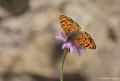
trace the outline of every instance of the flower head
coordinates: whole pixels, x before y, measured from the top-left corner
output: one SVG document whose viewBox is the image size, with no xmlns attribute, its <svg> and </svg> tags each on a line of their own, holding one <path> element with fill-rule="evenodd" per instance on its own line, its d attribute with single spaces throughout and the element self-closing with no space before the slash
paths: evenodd
<svg viewBox="0 0 120 81">
<path fill-rule="evenodd" d="M 69 49 L 70 53 L 72 54 L 75 48 L 76 48 L 79 55 L 80 55 L 80 52 L 83 47 L 81 46 L 79 46 L 72 42 L 68 41 L 67 42 L 67 37 L 66 36 L 62 31 L 61 34 L 55 37 L 55 39 L 59 41 L 63 41 L 62 49 L 66 49 L 65 48 Z"/>
</svg>

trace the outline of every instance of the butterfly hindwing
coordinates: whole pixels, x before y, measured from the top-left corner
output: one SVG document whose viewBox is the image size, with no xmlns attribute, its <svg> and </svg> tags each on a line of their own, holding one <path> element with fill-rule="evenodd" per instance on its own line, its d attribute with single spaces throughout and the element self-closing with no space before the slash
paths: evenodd
<svg viewBox="0 0 120 81">
<path fill-rule="evenodd" d="M 64 15 L 60 15 L 59 20 L 60 20 L 60 24 L 63 29 L 63 30 L 67 37 L 71 32 L 78 30 L 80 30 L 82 28 L 78 25 L 80 24 L 78 24 L 69 17 L 68 17 Z"/>
<path fill-rule="evenodd" d="M 88 33 L 84 31 L 85 32 L 80 31 L 79 35 L 74 39 L 74 43 L 76 43 L 78 45 L 85 46 L 83 47 L 88 47 L 90 49 L 96 49 L 96 45 L 94 41 L 90 35 L 89 33 L 88 35 Z"/>
</svg>

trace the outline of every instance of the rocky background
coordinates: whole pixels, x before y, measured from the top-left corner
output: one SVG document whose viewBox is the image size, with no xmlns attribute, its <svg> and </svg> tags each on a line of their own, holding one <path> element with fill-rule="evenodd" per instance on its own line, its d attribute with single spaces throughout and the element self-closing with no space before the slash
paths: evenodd
<svg viewBox="0 0 120 81">
<path fill-rule="evenodd" d="M 62 31 L 61 27 L 60 27 L 58 19 L 59 15 L 64 14 L 70 17 L 76 21 L 81 25 L 82 29 L 90 33 L 95 41 L 97 45 L 97 50 L 91 50 L 87 49 L 82 51 L 79 57 L 76 51 L 71 56 L 69 53 L 65 62 L 64 73 L 65 77 L 65 81 L 120 81 L 120 24 L 120 0 L 0 0 L 0 81 L 59 81 L 60 62 L 64 51 L 61 50 L 61 43 L 52 39 Z"/>
</svg>

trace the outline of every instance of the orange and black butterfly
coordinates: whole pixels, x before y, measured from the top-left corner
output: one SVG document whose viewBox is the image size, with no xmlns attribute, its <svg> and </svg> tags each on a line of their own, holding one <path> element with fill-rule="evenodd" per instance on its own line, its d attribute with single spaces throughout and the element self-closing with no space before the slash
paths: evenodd
<svg viewBox="0 0 120 81">
<path fill-rule="evenodd" d="M 90 49 L 96 49 L 96 45 L 94 41 L 90 35 L 89 33 L 88 35 L 88 33 L 84 31 L 80 31 L 81 28 L 78 23 L 77 23 L 71 19 L 71 18 L 64 15 L 60 15 L 59 19 L 60 23 L 61 26 L 64 32 L 67 37 L 67 41 L 69 41 L 73 42 L 78 45 L 82 46 L 87 47 Z"/>
</svg>

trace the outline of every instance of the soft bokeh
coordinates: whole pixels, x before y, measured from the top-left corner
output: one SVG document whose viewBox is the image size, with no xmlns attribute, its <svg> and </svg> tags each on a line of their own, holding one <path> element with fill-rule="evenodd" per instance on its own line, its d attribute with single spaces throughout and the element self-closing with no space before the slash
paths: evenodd
<svg viewBox="0 0 120 81">
<path fill-rule="evenodd" d="M 63 52 L 61 48 L 61 42 L 54 40 L 54 36 L 58 35 L 62 30 L 59 23 L 59 15 L 64 14 L 70 17 L 81 25 L 82 30 L 89 32 L 95 41 L 97 46 L 97 50 L 91 50 L 87 49 L 82 51 L 80 57 L 75 49 L 74 54 L 68 54 L 67 58 L 65 62 L 64 73 L 65 77 L 65 81 L 120 81 L 120 24 L 120 0 L 0 0 L 0 81 L 59 81 L 60 62 L 62 57 Z"/>
</svg>

